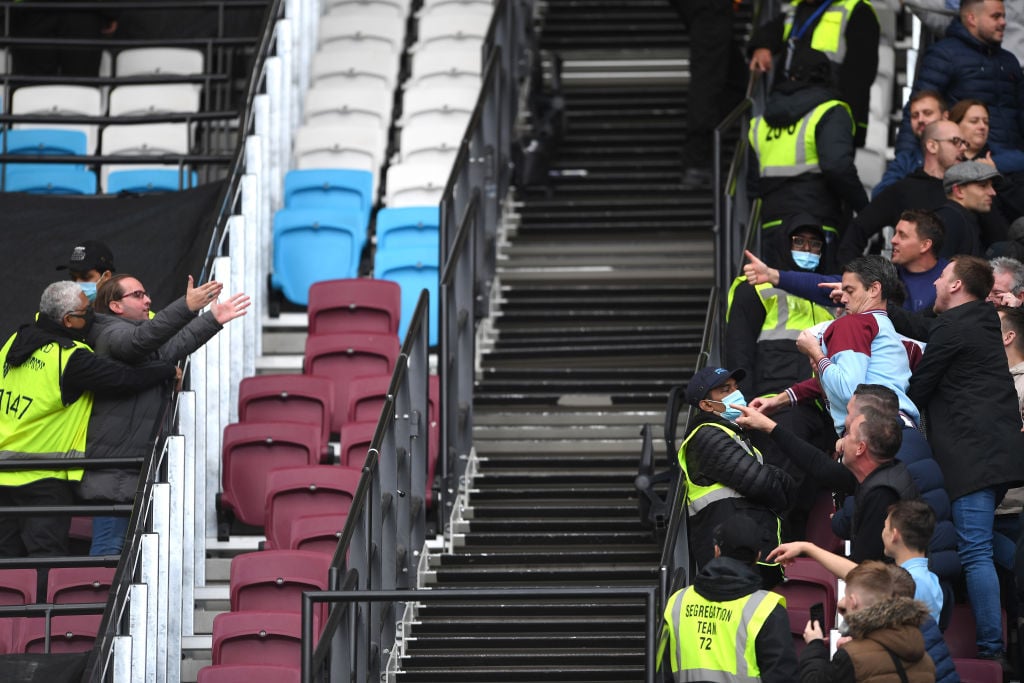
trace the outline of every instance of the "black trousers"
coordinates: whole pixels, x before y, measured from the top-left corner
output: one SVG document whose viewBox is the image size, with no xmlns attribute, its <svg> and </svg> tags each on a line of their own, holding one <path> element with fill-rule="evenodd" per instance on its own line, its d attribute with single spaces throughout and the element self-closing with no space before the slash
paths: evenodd
<svg viewBox="0 0 1024 683">
<path fill-rule="evenodd" d="M 66 515 L 0 516 L 0 557 L 43 557 L 68 555 L 69 533 L 71 517 Z M 16 507 L 71 505 L 75 502 L 71 482 L 62 479 L 46 478 L 21 486 L 0 486 L 0 506 Z"/>
<path fill-rule="evenodd" d="M 691 77 L 688 95 L 687 136 L 682 155 L 684 166 L 710 166 L 713 130 L 743 97 L 748 77 L 748 70 L 734 36 L 734 10 L 732 0 L 673 0 L 674 6 L 688 26 L 690 38 L 690 69 Z"/>
</svg>

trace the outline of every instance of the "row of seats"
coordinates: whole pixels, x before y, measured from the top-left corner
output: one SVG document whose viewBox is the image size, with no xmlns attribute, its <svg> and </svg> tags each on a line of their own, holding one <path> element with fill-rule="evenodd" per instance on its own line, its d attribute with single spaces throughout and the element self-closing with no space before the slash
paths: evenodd
<svg viewBox="0 0 1024 683">
<path fill-rule="evenodd" d="M 398 286 L 389 281 L 357 279 L 320 282 L 311 288 L 303 375 L 264 375 L 242 379 L 239 388 L 239 422 L 225 427 L 223 437 L 221 510 L 230 511 L 241 523 L 265 528 L 268 548 L 298 548 L 311 539 L 305 534 L 323 528 L 315 523 L 297 530 L 292 526 L 297 517 L 314 515 L 311 507 L 301 516 L 288 513 L 295 482 L 310 476 L 324 477 L 317 488 L 340 492 L 350 481 L 338 470 L 360 471 L 382 410 L 400 349 L 397 338 L 400 304 Z M 437 418 L 439 386 L 435 378 L 429 386 L 431 400 L 428 412 L 428 503 L 439 444 Z M 328 444 L 337 437 L 338 457 L 333 458 Z M 335 514 L 348 509 L 335 506 Z"/>
<path fill-rule="evenodd" d="M 0 570 L 0 605 L 17 606 L 41 603 L 62 604 L 107 603 L 115 569 L 100 567 L 64 567 L 49 569 L 46 575 L 46 591 L 44 596 L 37 593 L 38 574 L 36 569 L 14 569 Z M 99 629 L 101 614 L 88 615 L 60 615 L 52 617 L 50 652 L 83 652 L 91 648 Z M 14 617 L 0 619 L 0 654 L 40 653 L 45 651 L 45 617 Z"/>
<path fill-rule="evenodd" d="M 0 150 L 8 154 L 77 156 L 99 154 L 106 156 L 133 156 L 186 155 L 191 151 L 195 125 L 183 122 L 167 123 L 114 123 L 103 126 L 62 121 L 70 117 L 134 117 L 151 115 L 196 113 L 200 111 L 203 86 L 197 83 L 164 83 L 160 84 L 122 84 L 111 88 L 80 85 L 35 85 L 18 87 L 4 99 L 10 114 L 39 117 L 40 123 L 15 123 L 6 133 Z M 3 190 L 45 194 L 79 194 L 168 191 L 195 186 L 199 182 L 196 172 L 165 164 L 105 164 L 97 174 L 83 164 L 7 163 Z M 138 48 L 121 51 L 114 59 L 114 73 L 124 77 L 149 77 L 165 75 L 197 75 L 203 73 L 205 57 L 201 51 L 188 48 Z"/>
</svg>

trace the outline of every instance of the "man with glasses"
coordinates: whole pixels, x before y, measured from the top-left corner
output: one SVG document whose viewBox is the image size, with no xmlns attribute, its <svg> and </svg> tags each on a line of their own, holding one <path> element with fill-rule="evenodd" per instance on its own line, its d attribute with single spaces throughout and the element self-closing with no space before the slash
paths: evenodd
<svg viewBox="0 0 1024 683">
<path fill-rule="evenodd" d="M 894 159 L 888 163 L 885 173 L 870 193 L 873 200 L 888 186 L 912 173 L 923 165 L 924 160 L 921 147 L 921 141 L 926 127 L 932 122 L 948 119 L 948 109 L 942 97 L 934 91 L 924 90 L 913 94 L 908 103 L 911 126 L 914 138 L 908 149 L 897 151 Z"/>
<path fill-rule="evenodd" d="M 237 294 L 222 302 L 217 300 L 223 286 L 215 280 L 194 288 L 190 276 L 186 293 L 150 319 L 151 299 L 140 281 L 127 273 L 113 276 L 99 287 L 96 300 L 96 324 L 88 338 L 97 354 L 132 363 L 158 359 L 172 363 L 179 363 L 214 336 L 227 322 L 245 314 L 250 300 L 245 294 Z M 161 414 L 170 396 L 172 385 L 167 383 L 132 396 L 98 399 L 89 425 L 88 458 L 115 458 L 147 456 L 152 450 Z M 125 503 L 133 501 L 137 485 L 138 469 L 93 469 L 84 474 L 79 494 L 85 499 Z M 122 549 L 128 517 L 95 517 L 93 523 L 92 555 L 115 555 Z M 209 311 L 199 314 L 208 305 Z"/>
<path fill-rule="evenodd" d="M 144 362 L 133 367 L 94 354 L 85 342 L 93 326 L 93 313 L 86 296 L 76 282 L 64 281 L 51 284 L 43 291 L 36 322 L 22 326 L 0 349 L 3 372 L 0 378 L 0 458 L 10 460 L 69 459 L 69 463 L 85 456 L 88 427 L 95 400 L 104 396 L 127 396 L 174 378 L 175 367 L 166 361 Z M 24 470 L 0 470 L 0 506 L 58 506 L 75 504 L 71 483 L 82 479 L 82 469 L 31 469 L 28 465 Z M 68 555 L 69 515 L 43 515 L 39 516 L 0 516 L 0 557 Z"/>
<path fill-rule="evenodd" d="M 959 125 L 951 121 L 939 120 L 925 126 L 921 139 L 923 162 L 922 166 L 902 179 L 895 182 L 877 195 L 850 223 L 844 233 L 838 249 L 838 262 L 842 264 L 864 254 L 870 240 L 888 226 L 895 226 L 904 210 L 910 208 L 934 210 L 946 203 L 946 195 L 942 186 L 942 180 L 947 169 L 963 161 L 966 144 L 960 137 Z"/>
</svg>

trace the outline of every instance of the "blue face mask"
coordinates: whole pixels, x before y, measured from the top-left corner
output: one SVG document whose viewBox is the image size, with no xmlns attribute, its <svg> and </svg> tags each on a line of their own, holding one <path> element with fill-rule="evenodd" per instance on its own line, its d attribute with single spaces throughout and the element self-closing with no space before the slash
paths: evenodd
<svg viewBox="0 0 1024 683">
<path fill-rule="evenodd" d="M 87 298 L 89 302 L 94 302 L 96 297 L 97 283 L 93 282 L 87 282 L 83 281 L 77 283 Z"/>
<path fill-rule="evenodd" d="M 793 250 L 791 253 L 793 260 L 798 267 L 805 270 L 814 270 L 820 263 L 821 256 L 810 252 Z"/>
<path fill-rule="evenodd" d="M 742 412 L 735 408 L 732 408 L 729 404 L 744 406 L 747 405 L 745 398 L 741 391 L 737 390 L 723 398 L 721 402 L 715 402 L 723 404 L 724 410 L 720 415 L 725 419 L 733 421 L 742 416 Z"/>
</svg>

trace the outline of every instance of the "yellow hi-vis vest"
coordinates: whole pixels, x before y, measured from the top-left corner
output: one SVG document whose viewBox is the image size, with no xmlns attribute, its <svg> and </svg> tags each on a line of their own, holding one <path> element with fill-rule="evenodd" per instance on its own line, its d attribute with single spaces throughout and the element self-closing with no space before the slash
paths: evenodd
<svg viewBox="0 0 1024 683">
<path fill-rule="evenodd" d="M 761 680 L 755 649 L 756 638 L 776 605 L 786 606 L 784 597 L 771 591 L 759 590 L 749 595 L 725 602 L 708 601 L 691 586 L 672 594 L 666 606 L 658 656 L 659 665 L 664 660 L 665 648 L 669 648 L 671 671 L 675 682 L 753 683 Z"/>
<path fill-rule="evenodd" d="M 869 0 L 836 0 L 822 14 L 813 29 L 810 47 L 826 54 L 832 63 L 837 64 L 844 62 L 847 49 L 847 42 L 845 36 L 845 32 L 851 16 L 857 5 L 862 2 L 875 12 Z M 801 0 L 796 0 L 792 4 L 792 11 L 787 12 L 784 28 L 783 37 L 783 43 L 788 41 L 792 31 L 795 14 Z"/>
<path fill-rule="evenodd" d="M 840 100 L 829 100 L 818 105 L 800 119 L 785 128 L 773 128 L 765 121 L 763 116 L 753 119 L 749 125 L 748 139 L 758 158 L 760 177 L 786 178 L 798 176 L 804 173 L 821 173 L 815 137 L 816 127 L 827 112 L 837 106 L 844 108 L 850 117 L 851 131 L 856 132 L 849 106 Z"/>
<path fill-rule="evenodd" d="M 810 328 L 822 322 L 833 320 L 834 316 L 827 308 L 804 298 L 791 294 L 768 283 L 762 283 L 754 287 L 765 309 L 766 315 L 757 341 L 796 340 L 802 330 Z M 736 288 L 742 283 L 746 283 L 746 278 L 741 276 L 736 278 L 730 287 L 726 319 L 728 323 Z"/>
<path fill-rule="evenodd" d="M 62 379 L 69 357 L 80 350 L 91 352 L 90 346 L 75 341 L 73 348 L 67 349 L 56 343 L 49 343 L 37 349 L 25 363 L 16 367 L 7 365 L 7 357 L 17 334 L 10 337 L 0 351 L 0 448 L 0 459 L 30 459 L 84 458 L 88 424 L 93 404 L 93 392 L 85 392 L 74 402 L 65 407 L 61 395 Z M 45 478 L 81 480 L 81 469 L 0 471 L 0 486 L 21 486 Z"/>
<path fill-rule="evenodd" d="M 735 497 L 739 498 L 743 496 L 731 488 L 717 482 L 706 487 L 693 482 L 688 473 L 686 454 L 687 445 L 699 429 L 710 427 L 722 430 L 740 445 L 753 458 L 763 465 L 763 457 L 756 447 L 747 444 L 737 433 L 725 426 L 714 422 L 709 422 L 693 430 L 683 442 L 678 453 L 678 460 L 683 473 L 686 478 L 686 501 L 688 516 L 694 516 L 713 503 L 723 499 Z"/>
</svg>

